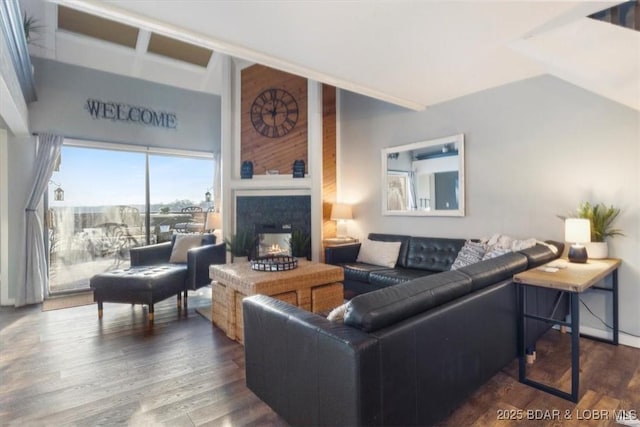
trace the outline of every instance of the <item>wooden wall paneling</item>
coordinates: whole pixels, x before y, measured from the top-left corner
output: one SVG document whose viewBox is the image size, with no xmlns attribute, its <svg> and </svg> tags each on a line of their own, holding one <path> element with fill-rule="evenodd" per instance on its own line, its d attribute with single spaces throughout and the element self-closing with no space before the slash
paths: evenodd
<svg viewBox="0 0 640 427">
<path fill-rule="evenodd" d="M 292 168 L 294 160 L 304 160 L 308 172 L 307 99 L 307 82 L 305 78 L 280 71 L 262 65 L 256 64 L 241 71 L 241 161 L 253 161 L 255 175 L 263 175 L 268 170 L 278 170 L 279 174 L 292 174 Z M 255 98 L 263 91 L 270 88 L 283 89 L 293 95 L 298 105 L 298 119 L 294 129 L 284 136 L 273 138 L 264 136 L 255 130 L 251 121 L 250 110 Z"/>
<path fill-rule="evenodd" d="M 323 238 L 336 237 L 336 222 L 330 219 L 331 205 L 336 202 L 337 192 L 337 167 L 336 163 L 337 149 L 336 143 L 337 139 L 336 119 L 336 90 L 334 86 L 323 85 L 323 186 L 322 190 L 323 210 L 323 221 L 322 232 Z"/>
</svg>

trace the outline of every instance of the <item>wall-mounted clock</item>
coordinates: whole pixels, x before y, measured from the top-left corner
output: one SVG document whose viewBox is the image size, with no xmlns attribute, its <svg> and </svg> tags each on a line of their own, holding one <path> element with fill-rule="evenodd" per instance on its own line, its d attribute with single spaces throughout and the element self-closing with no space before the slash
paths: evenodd
<svg viewBox="0 0 640 427">
<path fill-rule="evenodd" d="M 295 126 L 298 119 L 298 104 L 294 97 L 288 92 L 282 89 L 271 88 L 265 90 L 256 97 L 251 107 L 250 113 L 253 126 L 257 132 L 266 137 L 273 138 L 281 137 L 289 133 Z"/>
</svg>

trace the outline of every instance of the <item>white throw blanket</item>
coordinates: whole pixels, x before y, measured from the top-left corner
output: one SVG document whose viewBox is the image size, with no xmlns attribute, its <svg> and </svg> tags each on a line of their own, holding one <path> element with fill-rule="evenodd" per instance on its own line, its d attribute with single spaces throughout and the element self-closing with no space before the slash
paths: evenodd
<svg viewBox="0 0 640 427">
<path fill-rule="evenodd" d="M 534 238 L 522 239 L 516 239 L 509 236 L 497 233 L 488 238 L 484 238 L 480 240 L 487 248 L 487 252 L 494 248 L 498 248 L 513 251 L 517 251 L 527 249 L 539 244 L 546 246 L 555 254 L 558 250 L 555 246 Z"/>
</svg>

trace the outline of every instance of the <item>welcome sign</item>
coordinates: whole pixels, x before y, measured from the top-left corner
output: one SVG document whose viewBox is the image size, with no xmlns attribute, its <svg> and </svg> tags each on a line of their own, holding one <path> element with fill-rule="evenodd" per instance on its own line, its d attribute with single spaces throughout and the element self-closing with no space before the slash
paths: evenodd
<svg viewBox="0 0 640 427">
<path fill-rule="evenodd" d="M 127 122 L 147 126 L 171 129 L 177 129 L 177 115 L 174 113 L 155 110 L 151 108 L 120 103 L 104 101 L 96 99 L 88 98 L 84 107 L 94 119 L 104 119 L 114 121 Z"/>
</svg>

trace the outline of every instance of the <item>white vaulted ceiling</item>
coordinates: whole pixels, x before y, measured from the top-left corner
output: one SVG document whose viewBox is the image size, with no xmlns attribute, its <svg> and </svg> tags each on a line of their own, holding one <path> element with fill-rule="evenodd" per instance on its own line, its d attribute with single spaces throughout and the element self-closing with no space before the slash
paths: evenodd
<svg viewBox="0 0 640 427">
<path fill-rule="evenodd" d="M 210 93 L 219 93 L 221 83 L 219 65 L 220 52 L 250 62 L 259 63 L 417 110 L 437 103 L 540 74 L 549 73 L 636 109 L 640 109 L 640 33 L 590 19 L 585 17 L 621 1 L 403 1 L 385 0 L 319 1 L 265 0 L 210 1 L 196 0 L 130 1 L 57 0 L 53 3 L 38 0 L 21 0 L 24 9 L 46 24 L 46 34 L 39 47 L 32 47 L 33 54 L 75 64 Z M 128 24 L 140 28 L 136 49 L 126 48 L 58 29 L 56 25 L 57 4 Z M 146 52 L 151 32 L 210 49 L 214 52 L 205 68 Z"/>
</svg>

